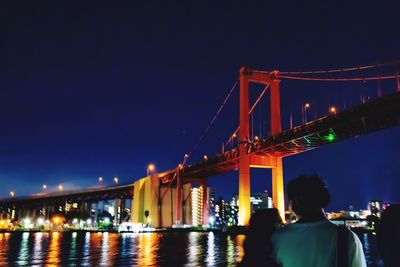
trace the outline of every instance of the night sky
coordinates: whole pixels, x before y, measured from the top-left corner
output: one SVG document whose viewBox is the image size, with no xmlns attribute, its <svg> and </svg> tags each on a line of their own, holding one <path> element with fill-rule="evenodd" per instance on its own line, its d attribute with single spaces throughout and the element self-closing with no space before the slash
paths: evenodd
<svg viewBox="0 0 400 267">
<path fill-rule="evenodd" d="M 229 1 L 217 4 L 164 4 L 102 4 L 98 2 L 60 4 L 57 0 L 41 6 L 37 1 L 25 1 L 12 5 L 0 4 L 0 198 L 7 197 L 11 190 L 18 196 L 40 192 L 43 183 L 54 189 L 61 183 L 67 189 L 96 186 L 98 177 L 103 176 L 106 184 L 112 184 L 113 177 L 118 176 L 121 183 L 129 183 L 146 175 L 146 165 L 154 163 L 159 171 L 176 167 L 193 148 L 237 78 L 240 66 L 248 66 L 262 70 L 315 70 L 383 63 L 400 58 L 399 14 L 400 6 L 397 1 L 348 1 L 334 5 L 319 1 L 302 1 L 296 4 L 274 5 L 253 1 Z M 366 207 L 368 200 L 379 199 L 390 202 L 400 202 L 400 159 L 398 150 L 400 146 L 400 126 L 341 142 L 284 159 L 285 183 L 300 174 L 318 173 L 328 182 L 333 200 L 328 210 L 347 209 L 351 204 L 357 209 Z M 301 124 L 301 103 L 310 102 L 309 119 L 324 115 L 331 104 L 340 109 L 360 104 L 361 98 L 376 99 L 378 89 L 387 94 L 396 90 L 395 81 L 339 83 L 318 83 L 282 80 L 282 127 L 288 129 L 290 113 L 295 125 Z M 214 155 L 238 124 L 238 90 L 236 90 L 211 129 L 189 161 L 194 163 L 205 154 Z M 217 194 L 228 198 L 237 192 L 238 172 L 210 178 L 209 185 L 215 187 Z M 252 193 L 271 189 L 270 170 L 253 170 Z M 255 133 L 267 134 L 268 99 L 254 112 Z M 356 76 L 377 75 L 390 70 L 375 69 L 367 73 L 350 73 Z M 260 93 L 260 87 L 252 86 L 252 99 Z"/>
</svg>

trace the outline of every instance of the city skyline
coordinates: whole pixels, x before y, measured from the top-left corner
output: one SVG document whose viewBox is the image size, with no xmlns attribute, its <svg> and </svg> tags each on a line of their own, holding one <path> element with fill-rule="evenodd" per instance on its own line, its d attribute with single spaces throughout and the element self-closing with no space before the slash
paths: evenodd
<svg viewBox="0 0 400 267">
<path fill-rule="evenodd" d="M 226 13 L 219 4 L 211 8 L 184 6 L 154 10 L 149 6 L 129 6 L 115 10 L 103 5 L 74 7 L 54 3 L 44 8 L 29 3 L 23 8 L 11 5 L 5 6 L 1 31 L 4 41 L 0 46 L 3 57 L 0 68 L 2 135 L 0 142 L 0 180 L 4 185 L 0 192 L 0 198 L 7 197 L 11 191 L 18 196 L 41 192 L 44 184 L 56 190 L 60 184 L 65 190 L 98 186 L 98 177 L 104 177 L 104 184 L 112 184 L 115 177 L 119 177 L 119 183 L 128 183 L 145 176 L 148 164 L 154 163 L 158 171 L 175 168 L 192 149 L 236 79 L 241 65 L 263 70 L 311 70 L 364 65 L 387 62 L 399 58 L 398 48 L 400 41 L 396 34 L 396 3 L 391 3 L 384 7 L 366 4 L 362 7 L 350 2 L 346 11 L 340 5 L 331 7 L 316 3 L 317 13 L 298 6 L 277 8 L 275 12 L 269 12 L 266 4 L 255 10 L 253 5 L 232 4 Z M 400 174 L 398 154 L 400 128 L 396 127 L 322 147 L 312 151 L 285 158 L 283 163 L 285 182 L 301 174 L 317 173 L 327 181 L 333 200 L 329 210 L 338 210 L 352 205 L 359 210 L 372 199 L 399 203 Z M 296 126 L 302 123 L 302 103 L 311 102 L 308 120 L 322 115 L 332 103 L 342 109 L 351 102 L 355 105 L 360 92 L 375 99 L 379 85 L 370 81 L 365 85 L 357 83 L 329 85 L 282 81 L 283 126 L 288 128 L 290 113 Z M 197 162 L 205 154 L 213 156 L 238 124 L 238 97 L 234 94 L 213 128 L 193 154 L 189 162 Z M 238 172 L 210 178 L 208 184 L 227 198 L 237 192 Z M 252 170 L 252 191 L 271 190 L 270 170 Z M 387 94 L 396 90 L 395 83 L 382 82 L 383 92 Z M 284 32 L 290 29 L 296 29 L 290 35 Z M 340 21 L 334 15 L 340 13 Z"/>
</svg>

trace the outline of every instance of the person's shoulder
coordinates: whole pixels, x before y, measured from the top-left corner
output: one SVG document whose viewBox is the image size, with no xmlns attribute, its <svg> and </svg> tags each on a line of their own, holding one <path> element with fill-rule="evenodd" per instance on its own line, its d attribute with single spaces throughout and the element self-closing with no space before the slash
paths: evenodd
<svg viewBox="0 0 400 267">
<path fill-rule="evenodd" d="M 282 236 L 286 235 L 288 231 L 288 230 L 290 227 L 290 225 L 285 225 L 278 229 L 272 234 L 271 239 L 273 243 L 275 241 L 282 238 Z"/>
<path fill-rule="evenodd" d="M 299 228 L 298 227 L 295 223 L 291 223 L 283 226 L 274 232 L 272 236 L 273 240 L 275 238 L 281 238 L 283 236 L 288 235 L 292 235 L 290 234 L 297 231 L 295 230 Z"/>
<path fill-rule="evenodd" d="M 333 232 L 337 233 L 338 226 L 331 222 L 327 220 L 326 221 L 322 221 L 306 223 L 294 223 L 286 225 L 278 230 L 277 233 L 281 233 L 281 234 L 300 231 L 302 232 L 305 231 L 314 231 Z"/>
<path fill-rule="evenodd" d="M 349 242 L 351 242 L 362 246 L 361 241 L 357 234 L 348 228 L 346 226 L 347 231 L 349 232 L 348 236 Z"/>
</svg>

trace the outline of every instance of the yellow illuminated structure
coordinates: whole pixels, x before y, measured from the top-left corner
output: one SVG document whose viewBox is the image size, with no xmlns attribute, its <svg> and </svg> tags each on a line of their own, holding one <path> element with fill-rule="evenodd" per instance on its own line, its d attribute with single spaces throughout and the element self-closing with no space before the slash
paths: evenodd
<svg viewBox="0 0 400 267">
<path fill-rule="evenodd" d="M 192 202 L 192 225 L 195 226 L 199 226 L 203 225 L 203 192 L 204 194 L 203 186 L 201 186 L 197 188 L 192 188 L 191 196 Z"/>
<path fill-rule="evenodd" d="M 132 205 L 131 221 L 135 224 L 147 224 L 151 221 L 151 226 L 156 228 L 167 227 L 172 227 L 177 221 L 177 190 L 176 186 L 161 185 L 158 174 L 154 172 L 150 176 L 137 180 L 134 184 L 134 191 Z M 192 208 L 190 195 L 191 193 L 191 183 L 182 184 L 182 214 L 183 212 L 182 224 L 192 224 Z M 148 217 L 145 216 L 146 211 L 148 211 Z"/>
</svg>

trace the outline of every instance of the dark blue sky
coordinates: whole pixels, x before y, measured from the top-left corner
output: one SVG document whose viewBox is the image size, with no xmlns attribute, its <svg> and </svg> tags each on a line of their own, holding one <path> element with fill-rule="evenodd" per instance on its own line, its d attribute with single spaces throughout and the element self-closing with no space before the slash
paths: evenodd
<svg viewBox="0 0 400 267">
<path fill-rule="evenodd" d="M 23 195 L 40 191 L 43 183 L 53 186 L 62 183 L 69 187 L 84 187 L 96 185 L 98 176 L 102 176 L 110 183 L 115 175 L 125 184 L 145 175 L 147 163 L 154 162 L 159 171 L 175 167 L 192 148 L 209 122 L 237 77 L 240 66 L 250 66 L 258 69 L 301 70 L 326 69 L 383 62 L 399 58 L 398 12 L 400 7 L 396 1 L 372 2 L 333 4 L 305 1 L 291 5 L 268 5 L 261 2 L 238 1 L 216 4 L 101 4 L 97 2 L 64 5 L 57 3 L 42 4 L 27 2 L 13 5 L 0 5 L 0 183 L 0 197 L 6 197 L 11 190 Z M 400 126 L 328 146 L 303 154 L 284 159 L 285 182 L 302 173 L 318 173 L 326 179 L 332 191 L 333 199 L 330 209 L 347 208 L 350 204 L 363 209 L 369 199 L 380 199 L 392 202 L 400 202 L 400 160 L 398 156 Z M 289 114 L 293 114 L 294 124 L 300 124 L 302 102 L 312 102 L 309 118 L 325 114 L 329 105 L 336 105 L 340 109 L 360 103 L 360 97 L 376 97 L 378 84 L 373 82 L 328 84 L 282 81 L 283 127 L 287 129 Z M 236 91 L 211 130 L 194 154 L 192 160 L 200 159 L 202 154 L 214 154 L 238 124 L 238 99 Z M 218 195 L 229 196 L 237 191 L 237 172 L 209 179 L 209 184 L 215 187 Z M 252 192 L 270 189 L 270 172 L 266 170 L 254 170 L 252 181 Z M 381 82 L 382 92 L 387 93 L 395 91 L 395 82 Z M 265 124 L 266 116 L 255 117 L 255 124 Z M 267 101 L 262 109 L 255 111 L 259 114 L 267 114 Z M 259 88 L 254 88 L 252 98 L 256 97 Z M 382 70 L 378 69 L 367 74 L 379 74 Z M 264 136 L 268 130 L 262 126 L 261 132 Z"/>
</svg>

